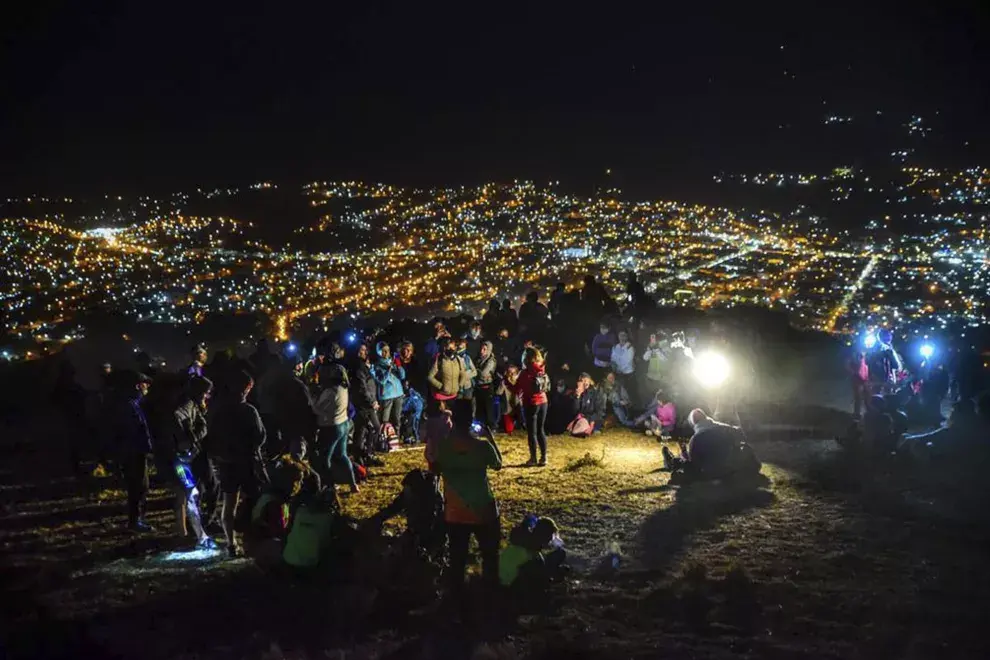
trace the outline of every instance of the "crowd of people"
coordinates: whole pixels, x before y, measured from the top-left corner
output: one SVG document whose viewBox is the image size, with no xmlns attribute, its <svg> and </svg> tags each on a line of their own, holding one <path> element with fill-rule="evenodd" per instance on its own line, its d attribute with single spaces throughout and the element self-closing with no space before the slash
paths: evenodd
<svg viewBox="0 0 990 660">
<path fill-rule="evenodd" d="M 409 544 L 417 556 L 447 561 L 450 592 L 461 591 L 470 536 L 477 538 L 485 583 L 514 583 L 521 575 L 546 584 L 565 566 L 554 521 L 534 518 L 514 528 L 500 559 L 501 520 L 487 472 L 504 467 L 497 439 L 524 429 L 530 453 L 525 467 L 541 468 L 548 463 L 548 435 L 587 437 L 613 425 L 637 430 L 660 441 L 682 439 L 678 453 L 663 446 L 663 467 L 683 481 L 755 475 L 761 469 L 733 410 L 738 388 L 725 387 L 717 402 L 690 375 L 697 351 L 716 349 L 741 355 L 752 341 L 736 341 L 732 331 L 715 323 L 705 331 L 669 328 L 632 275 L 622 309 L 592 277 L 576 292 L 557 286 L 546 305 L 534 290 L 516 312 L 510 300 L 493 300 L 481 318 L 437 319 L 431 326 L 399 325 L 383 330 L 353 328 L 278 346 L 263 338 L 248 359 L 221 350 L 210 357 L 205 346 L 194 346 L 189 365 L 176 372 L 162 370 L 143 352 L 132 369 L 103 366 L 103 386 L 98 397 L 100 464 L 115 460 L 127 487 L 129 527 L 138 532 L 150 530 L 145 514 L 149 484 L 149 463 L 174 492 L 175 534 L 185 540 L 191 533 L 199 549 L 219 549 L 207 531 L 218 522 L 229 556 L 268 554 L 295 568 L 309 569 L 326 560 L 325 545 L 354 531 L 341 523 L 338 492 L 358 492 L 371 471 L 383 465 L 383 453 L 421 443 L 427 464 L 406 476 L 401 494 L 371 522 L 405 514 Z M 941 372 L 933 371 L 904 399 L 904 388 L 887 387 L 892 356 L 863 355 L 850 364 L 856 412 L 867 410 L 843 443 L 886 448 L 899 437 L 895 401 L 916 415 L 936 416 L 934 400 L 943 398 Z M 945 430 L 910 440 L 912 445 L 943 447 L 987 428 L 962 402 Z M 56 401 L 71 415 L 80 415 L 71 367 L 65 368 L 56 387 Z M 990 405 L 979 405 L 985 421 Z"/>
</svg>

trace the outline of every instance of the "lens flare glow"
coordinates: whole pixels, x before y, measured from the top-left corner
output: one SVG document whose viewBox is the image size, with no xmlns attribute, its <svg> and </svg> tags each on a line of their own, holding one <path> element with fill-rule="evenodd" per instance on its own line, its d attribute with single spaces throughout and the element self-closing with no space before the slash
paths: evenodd
<svg viewBox="0 0 990 660">
<path fill-rule="evenodd" d="M 730 365 L 726 357 L 718 353 L 712 352 L 707 352 L 699 355 L 694 361 L 693 370 L 695 376 L 703 386 L 710 389 L 715 388 L 723 384 L 729 377 L 731 370 Z"/>
<path fill-rule="evenodd" d="M 863 344 L 866 349 L 871 349 L 877 344 L 877 340 L 876 334 L 872 332 L 864 336 L 863 340 Z"/>
<path fill-rule="evenodd" d="M 933 356 L 935 352 L 935 348 L 932 344 L 926 343 L 921 346 L 919 350 L 921 355 L 924 359 L 929 359 Z"/>
</svg>

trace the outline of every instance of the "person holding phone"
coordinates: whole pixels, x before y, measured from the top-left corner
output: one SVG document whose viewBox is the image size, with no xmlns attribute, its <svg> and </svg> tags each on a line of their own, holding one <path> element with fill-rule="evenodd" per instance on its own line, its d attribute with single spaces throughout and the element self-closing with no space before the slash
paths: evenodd
<svg viewBox="0 0 990 660">
<path fill-rule="evenodd" d="M 442 477 L 444 488 L 444 518 L 447 528 L 450 558 L 448 584 L 450 596 L 457 600 L 462 598 L 470 537 L 475 535 L 482 559 L 482 574 L 484 582 L 492 588 L 498 585 L 498 554 L 501 537 L 500 513 L 488 476 L 488 469 L 501 470 L 502 457 L 490 428 L 486 426 L 472 428 L 474 423 L 469 400 L 448 402 L 453 408 L 451 432 L 438 440 L 431 468 Z"/>
</svg>

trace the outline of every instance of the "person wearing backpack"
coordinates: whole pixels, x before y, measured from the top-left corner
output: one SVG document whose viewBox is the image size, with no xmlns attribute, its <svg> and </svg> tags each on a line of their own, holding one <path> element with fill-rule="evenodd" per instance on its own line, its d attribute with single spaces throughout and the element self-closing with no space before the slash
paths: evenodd
<svg viewBox="0 0 990 660">
<path fill-rule="evenodd" d="M 523 355 L 523 370 L 513 388 L 523 401 L 527 429 L 530 457 L 527 466 L 545 466 L 547 462 L 547 443 L 545 427 L 548 408 L 548 394 L 551 389 L 551 381 L 546 372 L 543 354 L 538 348 L 531 347 L 526 349 Z M 540 456 L 537 461 L 537 448 L 539 448 Z"/>
</svg>

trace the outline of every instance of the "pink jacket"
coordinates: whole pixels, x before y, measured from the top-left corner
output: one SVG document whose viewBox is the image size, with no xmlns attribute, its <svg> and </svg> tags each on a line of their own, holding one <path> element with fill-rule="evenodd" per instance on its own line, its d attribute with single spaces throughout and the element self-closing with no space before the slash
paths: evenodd
<svg viewBox="0 0 990 660">
<path fill-rule="evenodd" d="M 660 422 L 662 427 L 667 428 L 672 427 L 676 425 L 676 408 L 673 402 L 669 402 L 663 405 L 658 405 L 655 413 Z"/>
</svg>

